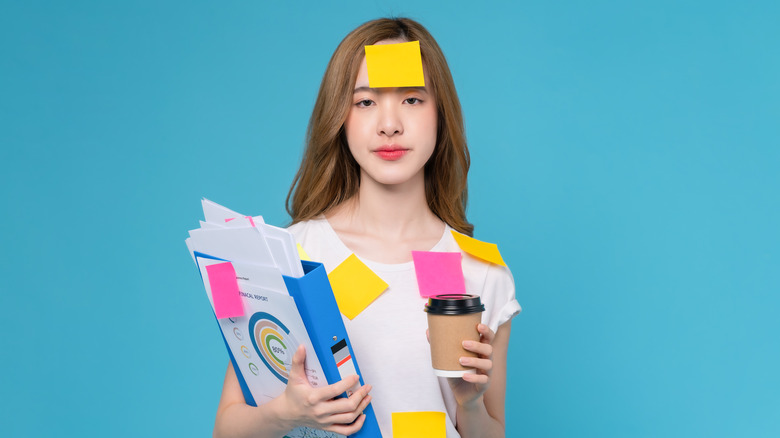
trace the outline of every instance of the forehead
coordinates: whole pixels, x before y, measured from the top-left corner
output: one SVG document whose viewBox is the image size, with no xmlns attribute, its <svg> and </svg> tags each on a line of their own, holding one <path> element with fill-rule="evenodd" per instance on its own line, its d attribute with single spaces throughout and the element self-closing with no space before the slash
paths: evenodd
<svg viewBox="0 0 780 438">
<path fill-rule="evenodd" d="M 356 80 L 355 87 L 368 87 L 369 82 L 368 77 L 366 57 L 363 55 L 361 63 L 358 72 Z"/>
</svg>

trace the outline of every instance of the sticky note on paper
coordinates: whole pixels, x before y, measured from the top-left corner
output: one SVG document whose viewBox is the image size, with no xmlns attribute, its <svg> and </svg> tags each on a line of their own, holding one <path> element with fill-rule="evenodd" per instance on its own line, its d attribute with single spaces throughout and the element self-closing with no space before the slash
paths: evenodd
<svg viewBox="0 0 780 438">
<path fill-rule="evenodd" d="M 412 254 L 420 295 L 425 298 L 440 294 L 466 294 L 465 283 L 461 265 L 461 261 L 462 253 L 456 252 L 412 251 Z"/>
<path fill-rule="evenodd" d="M 332 271 L 328 275 L 340 312 L 352 320 L 383 292 L 387 289 L 388 285 L 367 266 L 353 254 Z"/>
<path fill-rule="evenodd" d="M 307 254 L 303 248 L 300 243 L 296 244 L 299 257 L 302 260 L 311 261 L 311 257 Z"/>
<path fill-rule="evenodd" d="M 424 76 L 419 41 L 405 43 L 374 45 L 365 46 L 365 49 L 369 87 L 373 88 L 382 87 L 406 87 L 425 86 Z"/>
<path fill-rule="evenodd" d="M 391 414 L 392 418 L 392 438 L 417 438 L 421 437 L 432 438 L 446 438 L 446 432 L 445 413 L 441 412 L 395 412 Z"/>
<path fill-rule="evenodd" d="M 489 243 L 480 241 L 452 230 L 452 234 L 460 248 L 471 255 L 486 261 L 499 265 L 506 266 L 496 244 Z"/>
<path fill-rule="evenodd" d="M 252 217 L 250 216 L 244 216 L 244 218 L 248 219 L 248 220 L 252 227 L 254 227 L 256 226 L 254 221 Z M 235 219 L 236 218 L 228 218 L 224 219 L 225 223 L 229 222 Z"/>
<path fill-rule="evenodd" d="M 235 270 L 231 263 L 227 262 L 206 266 L 207 275 L 211 291 L 215 314 L 218 319 L 243 316 L 244 312 L 241 298 L 238 287 Z"/>
</svg>

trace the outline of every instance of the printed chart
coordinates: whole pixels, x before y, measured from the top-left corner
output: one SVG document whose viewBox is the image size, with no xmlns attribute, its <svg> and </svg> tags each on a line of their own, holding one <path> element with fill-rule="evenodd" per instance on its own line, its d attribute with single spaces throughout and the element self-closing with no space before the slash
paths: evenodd
<svg viewBox="0 0 780 438">
<path fill-rule="evenodd" d="M 288 382 L 292 359 L 295 350 L 299 344 L 292 335 L 287 327 L 277 318 L 267 312 L 257 312 L 251 316 L 248 326 L 253 335 L 252 342 L 255 350 L 263 363 L 273 375 L 285 384 Z"/>
</svg>

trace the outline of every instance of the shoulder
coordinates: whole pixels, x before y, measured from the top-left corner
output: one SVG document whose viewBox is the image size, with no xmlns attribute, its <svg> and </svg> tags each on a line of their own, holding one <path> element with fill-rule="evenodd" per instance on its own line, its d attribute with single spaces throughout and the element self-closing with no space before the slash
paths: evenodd
<svg viewBox="0 0 780 438">
<path fill-rule="evenodd" d="M 462 252 L 462 266 L 467 292 L 480 295 L 486 308 L 485 321 L 494 331 L 502 324 L 520 312 L 521 308 L 516 299 L 514 276 L 508 266 L 489 262 L 471 254 L 460 247 L 454 237 L 450 236 L 452 240 L 448 245 L 453 250 Z"/>
<path fill-rule="evenodd" d="M 289 226 L 287 229 L 294 237 L 297 242 L 301 243 L 305 240 L 315 238 L 321 238 L 323 234 L 322 225 L 323 218 L 316 218 L 311 220 L 301 221 Z"/>
<path fill-rule="evenodd" d="M 509 268 L 505 265 L 490 262 L 474 255 L 460 246 L 455 238 L 455 234 L 462 235 L 447 225 L 445 233 L 443 245 L 445 251 L 461 252 L 462 256 L 462 266 L 464 275 L 467 281 L 473 282 L 472 287 L 476 290 L 482 290 L 489 286 L 494 286 L 498 284 L 507 285 L 511 285 L 512 291 L 514 288 L 514 282 L 512 274 Z"/>
<path fill-rule="evenodd" d="M 286 228 L 293 236 L 296 242 L 311 259 L 323 263 L 329 272 L 350 255 L 340 242 L 324 216 L 321 216 L 313 219 L 296 223 Z"/>
<path fill-rule="evenodd" d="M 498 327 L 511 319 L 523 310 L 516 298 L 516 292 L 514 278 L 508 267 L 500 265 L 491 264 L 488 269 L 482 294 L 484 298 L 486 308 L 490 316 L 487 323 L 493 331 L 497 331 Z"/>
</svg>

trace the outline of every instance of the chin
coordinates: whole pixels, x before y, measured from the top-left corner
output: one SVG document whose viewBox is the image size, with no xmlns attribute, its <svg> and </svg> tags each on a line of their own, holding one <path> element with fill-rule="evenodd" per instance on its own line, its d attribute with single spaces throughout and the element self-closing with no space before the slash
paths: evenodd
<svg viewBox="0 0 780 438">
<path fill-rule="evenodd" d="M 408 175 L 390 174 L 386 174 L 382 175 L 371 175 L 368 177 L 380 185 L 387 186 L 394 186 L 403 184 L 408 182 L 413 179 L 413 176 Z"/>
</svg>

